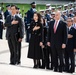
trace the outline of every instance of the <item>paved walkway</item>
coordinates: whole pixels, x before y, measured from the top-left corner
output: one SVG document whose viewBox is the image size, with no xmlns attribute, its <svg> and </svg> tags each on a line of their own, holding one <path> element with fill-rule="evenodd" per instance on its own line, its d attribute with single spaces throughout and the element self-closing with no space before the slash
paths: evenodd
<svg viewBox="0 0 76 75">
<path fill-rule="evenodd" d="M 10 57 L 9 58 L 10 55 L 8 45 L 6 40 L 0 40 L 0 75 L 43 75 L 41 74 L 46 75 L 76 75 L 76 73 L 72 74 L 66 73 L 60 73 L 54 72 L 50 70 L 37 69 L 33 69 L 32 67 L 33 65 L 33 61 L 32 60 L 27 58 L 28 48 L 28 43 L 22 42 L 22 46 L 21 55 L 21 65 L 15 66 L 9 65 L 9 61 Z"/>
<path fill-rule="evenodd" d="M 43 75 L 41 74 L 46 75 L 72 75 L 72 74 L 64 73 L 56 73 L 50 70 L 34 69 L 32 68 L 33 66 L 33 61 L 32 60 L 27 58 L 28 48 L 28 43 L 25 42 L 25 37 L 23 40 L 22 44 L 21 57 L 21 65 L 15 66 L 9 65 L 10 55 L 8 45 L 6 40 L 5 39 L 6 30 L 4 30 L 3 33 L 3 40 L 0 40 L 0 75 Z M 74 75 L 76 75 L 76 73 L 73 74 Z"/>
</svg>

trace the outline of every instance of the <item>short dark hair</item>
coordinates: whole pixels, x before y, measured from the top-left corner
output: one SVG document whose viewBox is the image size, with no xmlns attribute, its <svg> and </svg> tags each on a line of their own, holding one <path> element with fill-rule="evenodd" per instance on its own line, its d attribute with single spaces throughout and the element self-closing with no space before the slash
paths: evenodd
<svg viewBox="0 0 76 75">
<path fill-rule="evenodd" d="M 70 17 L 68 17 L 67 20 L 69 19 L 73 22 L 72 18 Z"/>
<path fill-rule="evenodd" d="M 15 9 L 19 8 L 17 6 L 13 4 L 12 6 L 11 4 L 11 7 L 15 7 Z"/>
</svg>

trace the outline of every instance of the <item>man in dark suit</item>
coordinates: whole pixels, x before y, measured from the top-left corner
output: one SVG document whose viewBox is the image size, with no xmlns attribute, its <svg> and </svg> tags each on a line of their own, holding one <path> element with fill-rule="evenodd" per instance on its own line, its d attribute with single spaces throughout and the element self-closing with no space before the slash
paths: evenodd
<svg viewBox="0 0 76 75">
<path fill-rule="evenodd" d="M 30 25 L 30 24 L 33 19 L 34 12 L 38 11 L 36 9 L 36 4 L 37 3 L 33 2 L 32 1 L 30 10 L 27 11 L 27 42 L 29 42 L 30 34 L 30 29 L 29 31 Z"/>
<path fill-rule="evenodd" d="M 11 8 L 11 12 L 12 14 L 7 17 L 6 20 L 5 25 L 7 28 L 6 37 L 8 41 L 8 45 L 10 50 L 10 64 L 15 65 L 15 64 L 19 64 L 20 63 L 20 59 L 19 48 L 18 50 L 19 46 L 18 48 L 19 42 L 21 42 L 23 37 L 23 24 L 21 18 L 20 19 L 17 15 L 16 17 L 16 8 L 18 8 L 14 5 L 12 5 Z"/>
<path fill-rule="evenodd" d="M 8 5 L 6 6 L 7 10 L 4 12 L 4 16 L 6 20 L 7 16 L 11 14 L 11 9 L 10 11 L 11 7 L 12 6 Z"/>
<path fill-rule="evenodd" d="M 45 69 L 46 68 L 46 69 L 50 69 L 50 67 L 49 67 L 49 52 L 50 52 L 49 50 L 51 49 L 47 47 L 47 33 L 48 33 L 48 23 L 47 23 L 47 20 L 45 20 L 42 18 L 42 26 L 44 27 L 42 28 L 42 42 L 43 44 L 42 44 L 42 55 L 43 55 L 43 59 L 42 59 L 42 62 L 40 63 L 40 68 Z M 43 21 L 44 21 L 44 22 Z M 42 64 L 41 64 L 42 63 Z"/>
<path fill-rule="evenodd" d="M 68 27 L 67 25 L 68 31 L 68 40 L 67 45 L 65 51 L 65 71 L 71 73 L 73 73 L 75 70 L 75 64 L 74 53 L 74 49 L 76 49 L 76 31 L 73 26 L 72 27 L 73 22 L 72 18 L 68 18 L 67 21 L 67 23 Z M 70 63 L 69 61 L 70 59 Z"/>
<path fill-rule="evenodd" d="M 27 29 L 28 31 L 27 20 L 27 13 L 25 13 L 24 19 L 25 29 L 26 37 L 25 41 L 28 42 L 28 34 Z"/>
<path fill-rule="evenodd" d="M 55 14 L 55 20 L 50 22 L 49 25 L 49 32 L 48 36 L 49 34 L 48 39 L 47 45 L 50 46 L 51 46 L 52 56 L 52 57 L 53 61 L 52 59 L 54 71 L 57 71 L 62 72 L 63 70 L 63 51 L 66 47 L 67 39 L 67 30 L 66 23 L 60 20 L 61 16 L 60 10 L 59 12 L 58 10 Z M 59 58 L 59 62 L 58 64 L 58 60 Z M 59 70 L 58 71 L 58 69 L 59 69 Z"/>
<path fill-rule="evenodd" d="M 3 33 L 3 22 L 2 19 L 3 21 L 2 17 L 2 13 L 0 11 L 0 39 L 2 39 Z"/>
</svg>

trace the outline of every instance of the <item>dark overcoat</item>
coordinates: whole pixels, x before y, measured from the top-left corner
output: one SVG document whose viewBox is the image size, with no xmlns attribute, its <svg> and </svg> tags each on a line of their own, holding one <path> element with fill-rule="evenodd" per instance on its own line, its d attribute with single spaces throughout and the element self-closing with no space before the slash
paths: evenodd
<svg viewBox="0 0 76 75">
<path fill-rule="evenodd" d="M 28 58 L 37 59 L 41 59 L 42 57 L 42 51 L 40 45 L 39 45 L 42 40 L 42 24 L 38 22 L 35 22 L 33 21 L 30 26 L 31 38 L 30 39 L 28 51 Z M 40 29 L 33 31 L 33 29 L 36 25 L 41 27 L 40 28 Z"/>
</svg>

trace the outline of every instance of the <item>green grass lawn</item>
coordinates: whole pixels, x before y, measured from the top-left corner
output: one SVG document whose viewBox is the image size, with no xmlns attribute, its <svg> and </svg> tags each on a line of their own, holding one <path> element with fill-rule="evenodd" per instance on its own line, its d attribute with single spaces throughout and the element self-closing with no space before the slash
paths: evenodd
<svg viewBox="0 0 76 75">
<path fill-rule="evenodd" d="M 22 10 L 24 10 L 24 12 L 27 12 L 30 8 L 31 7 L 30 4 L 16 4 L 20 9 L 22 13 Z M 44 5 L 37 5 L 36 9 L 39 11 L 41 9 L 45 9 L 47 7 Z M 6 8 L 7 3 L 6 3 L 2 6 L 4 6 L 4 10 L 5 12 Z M 1 3 L 0 5 L 1 7 Z M 9 4 L 9 3 L 8 2 L 8 4 Z M 11 2 L 11 4 L 12 4 L 12 3 Z"/>
</svg>

